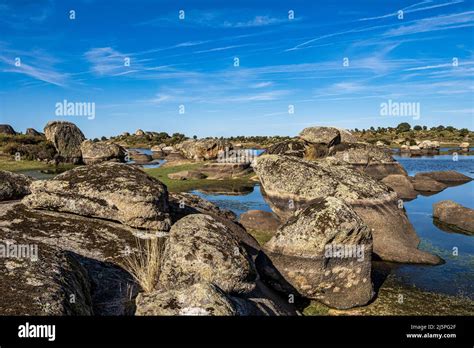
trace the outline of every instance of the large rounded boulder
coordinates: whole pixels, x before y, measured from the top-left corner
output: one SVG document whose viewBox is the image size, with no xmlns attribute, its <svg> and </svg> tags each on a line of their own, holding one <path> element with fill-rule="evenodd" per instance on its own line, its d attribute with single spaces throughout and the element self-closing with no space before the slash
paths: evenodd
<svg viewBox="0 0 474 348">
<path fill-rule="evenodd" d="M 384 148 L 364 143 L 341 143 L 330 148 L 328 155 L 344 162 L 352 166 L 356 169 L 360 170 L 379 180 L 389 175 L 402 175 L 407 176 L 407 172 L 405 170 L 398 162 L 393 159 L 389 148 Z"/>
<path fill-rule="evenodd" d="M 349 308 L 366 304 L 373 296 L 371 277 L 372 236 L 369 228 L 357 214 L 341 200 L 331 197 L 312 203 L 306 208 L 299 211 L 282 226 L 278 230 L 276 234 L 265 246 L 274 264 L 299 292 L 306 297 L 318 300 L 332 307 L 339 308 Z"/>
<path fill-rule="evenodd" d="M 36 181 L 30 186 L 31 194 L 24 199 L 24 203 L 31 208 L 67 212 L 75 214 L 120 222 L 131 227 L 161 231 L 168 231 L 171 223 L 169 214 L 168 195 L 167 188 L 158 180 L 149 176 L 141 170 L 129 165 L 111 162 L 105 162 L 100 164 L 78 167 L 61 174 L 50 180 Z"/>
<path fill-rule="evenodd" d="M 116 144 L 112 144 L 101 142 L 94 142 L 90 140 L 86 140 L 81 144 L 82 160 L 86 165 L 99 163 L 107 161 L 120 162 L 125 162 L 126 151 L 124 148 Z"/>
<path fill-rule="evenodd" d="M 216 159 L 220 153 L 224 152 L 226 149 L 228 150 L 232 149 L 232 144 L 224 140 L 206 139 L 195 140 L 191 139 L 192 140 L 186 140 L 176 145 L 175 148 L 184 155 L 187 159 L 198 160 L 209 160 Z"/>
<path fill-rule="evenodd" d="M 51 121 L 45 126 L 44 131 L 47 140 L 53 143 L 62 161 L 74 163 L 80 163 L 82 158 L 81 147 L 82 142 L 86 140 L 84 135 L 80 129 L 73 123 L 64 121 Z"/>
<path fill-rule="evenodd" d="M 420 241 L 399 202 L 397 194 L 387 186 L 363 173 L 337 161 L 329 159 L 317 161 L 308 161 L 289 156 L 263 155 L 258 158 L 254 168 L 260 180 L 264 197 L 269 203 L 273 211 L 284 220 L 288 220 L 298 209 L 304 207 L 313 201 L 327 197 L 334 197 L 340 199 L 352 208 L 372 230 L 373 236 L 374 251 L 382 260 L 400 262 L 437 264 L 441 262 L 440 258 L 423 251 L 416 249 Z"/>
<path fill-rule="evenodd" d="M 181 219 L 172 226 L 163 257 L 163 262 L 159 282 L 162 287 L 169 289 L 191 285 L 198 282 L 209 282 L 213 283 L 226 292 L 249 292 L 255 287 L 256 271 L 249 255 L 229 228 L 211 216 L 202 214 L 192 214 Z"/>
</svg>

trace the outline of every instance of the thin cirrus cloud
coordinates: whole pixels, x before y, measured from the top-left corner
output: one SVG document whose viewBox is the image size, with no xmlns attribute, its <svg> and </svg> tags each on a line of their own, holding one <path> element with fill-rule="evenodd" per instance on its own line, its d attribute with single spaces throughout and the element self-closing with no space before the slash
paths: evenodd
<svg viewBox="0 0 474 348">
<path fill-rule="evenodd" d="M 184 12 L 184 18 L 180 20 L 179 12 L 169 13 L 167 15 L 139 23 L 138 25 L 163 26 L 171 24 L 177 24 L 191 26 L 217 28 L 251 28 L 278 25 L 289 22 L 287 17 L 277 17 L 270 15 L 265 15 L 245 16 L 244 11 L 227 11 L 223 10 L 217 11 L 209 11 L 191 10 Z"/>
<path fill-rule="evenodd" d="M 427 0 L 420 2 L 398 10 L 394 12 L 383 15 L 372 17 L 361 18 L 356 21 L 366 21 L 382 19 L 393 17 L 397 16 L 400 10 L 405 14 L 413 13 L 418 12 L 430 10 L 437 8 L 454 5 L 459 4 L 464 2 L 464 0 L 455 0 L 443 3 L 435 3 L 431 0 Z M 423 7 L 418 7 L 426 4 L 431 4 Z"/>
<path fill-rule="evenodd" d="M 454 29 L 474 26 L 474 11 L 468 11 L 447 15 L 443 15 L 416 20 L 408 23 L 397 28 L 391 29 L 384 33 L 384 36 L 390 37 L 408 35 L 437 31 Z"/>
<path fill-rule="evenodd" d="M 43 51 L 39 50 L 23 51 L 11 49 L 2 46 L 2 52 L 0 55 L 0 66 L 1 72 L 25 75 L 38 81 L 39 81 L 58 86 L 65 87 L 68 83 L 70 78 L 70 74 L 59 71 L 55 66 L 61 61 L 57 58 L 49 55 Z M 16 58 L 19 58 L 19 66 L 16 65 Z"/>
</svg>

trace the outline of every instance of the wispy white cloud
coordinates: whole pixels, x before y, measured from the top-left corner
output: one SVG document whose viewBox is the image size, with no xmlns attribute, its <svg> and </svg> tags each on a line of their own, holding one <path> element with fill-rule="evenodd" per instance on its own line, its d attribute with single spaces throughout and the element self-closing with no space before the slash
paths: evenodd
<svg viewBox="0 0 474 348">
<path fill-rule="evenodd" d="M 387 14 L 373 17 L 369 17 L 358 19 L 358 21 L 368 21 L 372 20 L 383 19 L 397 16 L 399 10 L 403 11 L 404 14 L 407 14 L 416 12 L 425 11 L 437 8 L 454 5 L 465 2 L 462 0 L 455 0 L 443 3 L 435 3 L 434 5 L 432 0 L 426 0 L 409 6 Z M 418 7 L 426 4 L 433 4 L 428 6 Z"/>
<path fill-rule="evenodd" d="M 454 29 L 474 26 L 474 10 L 465 12 L 448 15 L 443 15 L 416 20 L 412 21 L 405 25 L 389 30 L 382 35 L 391 37 L 416 34 L 444 30 Z"/>
<path fill-rule="evenodd" d="M 43 51 L 39 50 L 21 51 L 2 47 L 2 53 L 0 53 L 0 63 L 3 63 L 3 68 L 0 64 L 0 71 L 7 73 L 16 73 L 28 76 L 36 80 L 63 87 L 66 86 L 70 77 L 70 74 L 62 72 L 55 67 L 59 61 L 59 59 L 50 55 Z M 20 59 L 19 64 L 16 64 L 16 58 Z"/>
</svg>

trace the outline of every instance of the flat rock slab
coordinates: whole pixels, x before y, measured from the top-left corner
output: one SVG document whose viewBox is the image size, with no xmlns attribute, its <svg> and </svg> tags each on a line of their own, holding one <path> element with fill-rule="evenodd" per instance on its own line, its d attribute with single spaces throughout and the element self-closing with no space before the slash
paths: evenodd
<svg viewBox="0 0 474 348">
<path fill-rule="evenodd" d="M 472 178 L 456 171 L 452 170 L 447 170 L 449 171 L 444 171 L 422 172 L 415 174 L 415 179 L 429 178 L 447 185 L 460 185 L 472 181 Z"/>
<path fill-rule="evenodd" d="M 0 258 L 0 267 L 8 272 L 0 272 L 0 314 L 33 315 L 85 315 L 96 314 L 119 315 L 132 314 L 134 310 L 133 299 L 140 288 L 128 273 L 118 265 L 123 257 L 134 250 L 136 244 L 132 229 L 119 224 L 69 214 L 31 210 L 19 203 L 0 204 L 0 243 L 29 246 L 37 248 L 37 262 L 28 257 L 12 257 Z M 71 302 L 72 295 L 76 302 Z"/>
</svg>

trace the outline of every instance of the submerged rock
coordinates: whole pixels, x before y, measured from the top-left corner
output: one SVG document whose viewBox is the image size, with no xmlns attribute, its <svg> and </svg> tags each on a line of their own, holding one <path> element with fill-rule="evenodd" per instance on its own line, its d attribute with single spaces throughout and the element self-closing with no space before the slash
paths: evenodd
<svg viewBox="0 0 474 348">
<path fill-rule="evenodd" d="M 298 291 L 306 297 L 318 300 L 332 307 L 339 308 L 349 308 L 363 305 L 370 301 L 374 293 L 372 288 L 371 271 L 372 238 L 371 231 L 358 215 L 348 206 L 338 199 L 330 197 L 314 203 L 306 208 L 299 211 L 283 225 L 279 229 L 277 233 L 265 246 L 274 264 Z"/>
<path fill-rule="evenodd" d="M 80 163 L 82 158 L 81 147 L 82 142 L 86 140 L 84 135 L 80 129 L 74 124 L 70 122 L 60 121 L 51 121 L 45 126 L 44 131 L 47 140 L 53 143 L 61 159 L 66 162 Z"/>
<path fill-rule="evenodd" d="M 411 200 L 416 198 L 418 194 L 414 188 L 412 183 L 407 176 L 398 174 L 392 174 L 382 179 L 382 182 L 394 190 L 401 199 L 406 200 Z"/>
<path fill-rule="evenodd" d="M 437 223 L 443 225 L 449 229 L 463 233 L 473 235 L 474 233 L 474 210 L 463 206 L 450 200 L 446 200 L 435 203 L 433 206 L 433 217 Z"/>
<path fill-rule="evenodd" d="M 471 181 L 473 179 L 463 174 L 453 170 L 449 170 L 447 171 L 443 171 L 421 172 L 416 174 L 414 179 L 422 179 L 429 178 L 442 183 L 450 186 L 453 185 L 460 185 Z"/>
<path fill-rule="evenodd" d="M 29 187 L 32 181 L 32 179 L 26 175 L 5 171 L 0 170 L 0 201 L 10 200 L 15 199 L 19 199 L 31 193 Z"/>
<path fill-rule="evenodd" d="M 444 184 L 435 180 L 430 177 L 426 176 L 421 176 L 417 173 L 413 179 L 412 178 L 412 183 L 415 190 L 422 193 L 437 193 L 442 191 L 448 187 Z"/>
<path fill-rule="evenodd" d="M 100 142 L 96 143 L 90 140 L 85 140 L 81 145 L 82 159 L 85 164 L 94 164 L 103 162 L 108 161 L 120 162 L 124 162 L 126 154 L 126 150 L 122 147 L 116 144 L 111 144 Z"/>
<path fill-rule="evenodd" d="M 93 217 L 109 220 L 118 221 L 129 226 L 144 229 L 168 231 L 170 227 L 170 223 L 167 188 L 158 180 L 149 176 L 139 169 L 129 165 L 110 162 L 75 168 L 57 176 L 54 179 L 34 182 L 30 187 L 32 194 L 24 198 L 24 203 L 31 208 L 67 212 L 84 216 Z"/>
<path fill-rule="evenodd" d="M 285 220 L 293 216 L 295 211 L 306 206 L 315 200 L 330 197 L 338 198 L 350 206 L 372 230 L 373 237 L 374 251 L 382 260 L 400 262 L 437 264 L 443 261 L 438 257 L 417 249 L 420 240 L 416 234 L 403 209 L 399 208 L 397 194 L 384 184 L 346 165 L 341 165 L 334 161 L 308 161 L 288 156 L 264 155 L 258 158 L 254 168 L 260 179 L 263 195 L 275 213 Z"/>
<path fill-rule="evenodd" d="M 249 229 L 269 232 L 273 233 L 277 230 L 281 223 L 280 219 L 274 214 L 275 213 L 259 210 L 250 210 L 240 215 L 239 221 L 247 230 Z"/>
</svg>

